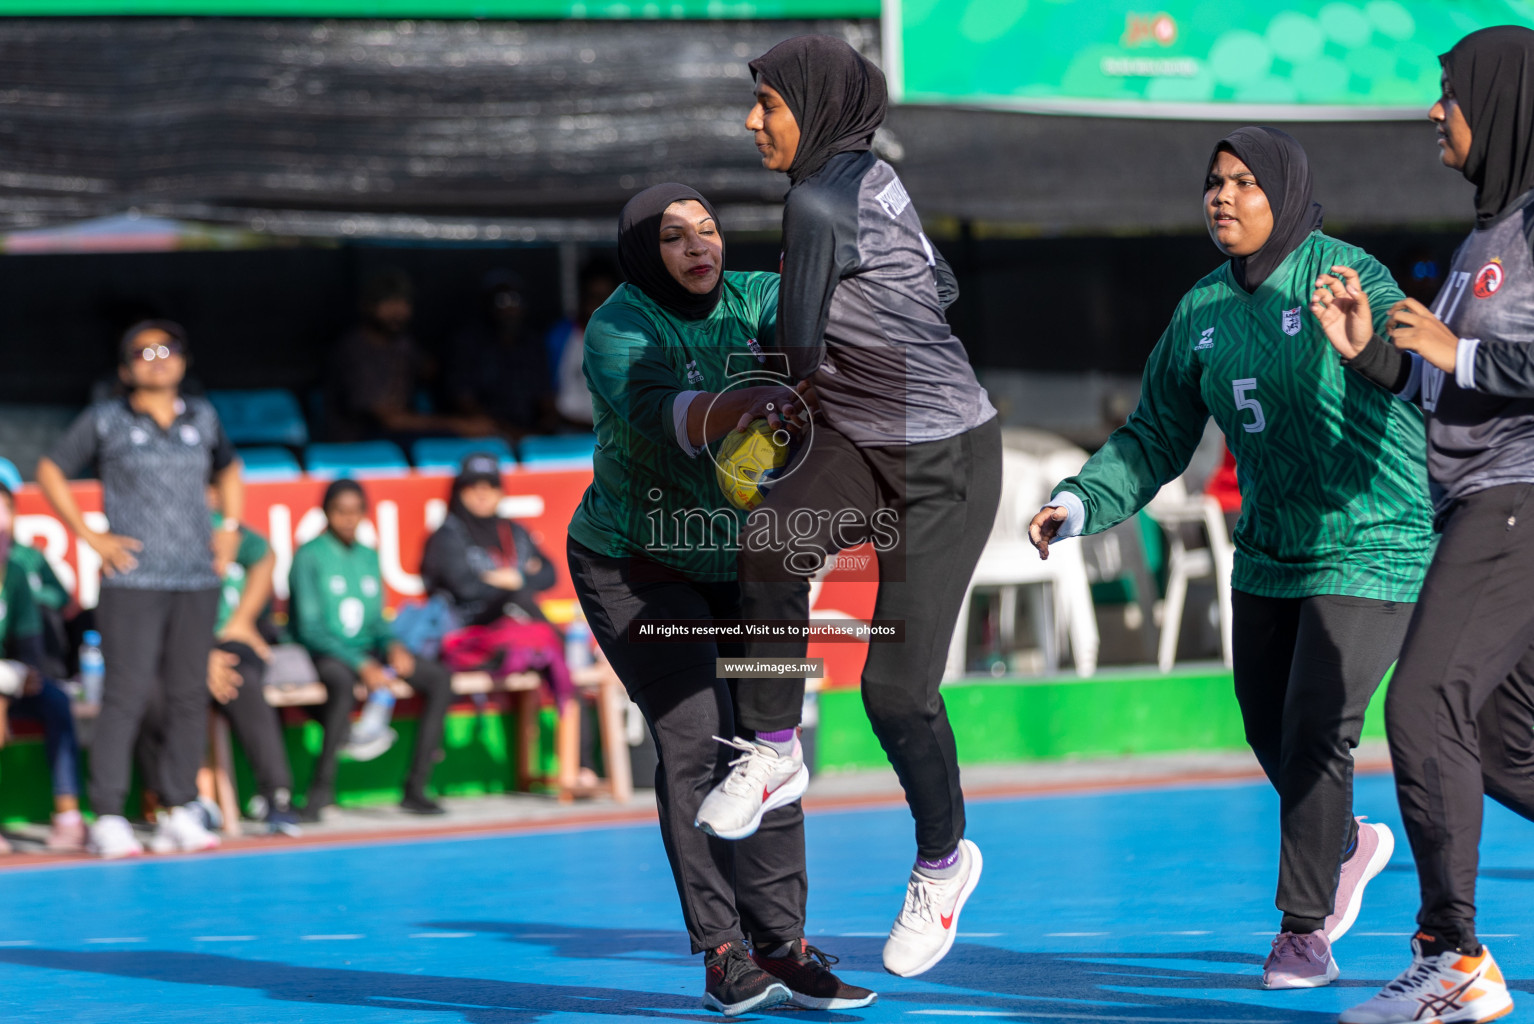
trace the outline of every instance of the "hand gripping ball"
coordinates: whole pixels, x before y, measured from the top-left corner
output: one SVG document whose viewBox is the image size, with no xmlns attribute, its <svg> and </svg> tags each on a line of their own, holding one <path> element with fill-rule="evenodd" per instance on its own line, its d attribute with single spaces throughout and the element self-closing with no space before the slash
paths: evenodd
<svg viewBox="0 0 1534 1024">
<path fill-rule="evenodd" d="M 790 452 L 789 437 L 786 430 L 772 430 L 766 419 L 758 419 L 751 422 L 744 431 L 731 431 L 721 442 L 715 462 L 718 483 L 727 500 L 737 508 L 749 511 L 759 506 L 763 498 L 762 486 L 788 463 Z"/>
</svg>

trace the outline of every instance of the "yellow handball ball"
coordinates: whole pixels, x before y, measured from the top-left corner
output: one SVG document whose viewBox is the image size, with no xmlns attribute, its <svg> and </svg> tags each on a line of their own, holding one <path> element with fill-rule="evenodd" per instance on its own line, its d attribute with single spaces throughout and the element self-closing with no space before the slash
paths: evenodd
<svg viewBox="0 0 1534 1024">
<path fill-rule="evenodd" d="M 788 433 L 782 430 L 773 431 L 765 418 L 752 421 L 744 431 L 732 431 L 722 440 L 715 460 L 717 481 L 726 499 L 737 508 L 749 511 L 760 505 L 763 498 L 761 486 L 787 463 L 790 451 Z"/>
</svg>

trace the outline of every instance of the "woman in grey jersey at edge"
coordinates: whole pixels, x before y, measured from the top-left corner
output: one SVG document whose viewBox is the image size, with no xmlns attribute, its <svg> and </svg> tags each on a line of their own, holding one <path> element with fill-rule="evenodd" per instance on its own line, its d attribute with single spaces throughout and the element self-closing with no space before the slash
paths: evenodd
<svg viewBox="0 0 1534 1024">
<path fill-rule="evenodd" d="M 1491 1020 L 1513 1009 L 1505 980 L 1475 932 L 1475 890 L 1484 793 L 1534 821 L 1534 502 L 1534 228 L 1534 30 L 1506 25 L 1471 33 L 1443 55 L 1442 95 L 1428 115 L 1437 127 L 1442 162 L 1476 184 L 1476 227 L 1461 245 L 1432 310 L 1409 298 L 1392 306 L 1388 342 L 1374 336 L 1368 302 L 1351 267 L 1320 276 L 1310 307 L 1352 369 L 1427 412 L 1428 470 L 1440 540 L 1421 592 L 1386 702 L 1386 724 L 1400 808 L 1419 874 L 1421 900 L 1411 965 L 1370 1000 L 1341 1014 L 1343 1024 L 1389 1024 L 1431 1017 L 1446 1024 Z"/>
</svg>

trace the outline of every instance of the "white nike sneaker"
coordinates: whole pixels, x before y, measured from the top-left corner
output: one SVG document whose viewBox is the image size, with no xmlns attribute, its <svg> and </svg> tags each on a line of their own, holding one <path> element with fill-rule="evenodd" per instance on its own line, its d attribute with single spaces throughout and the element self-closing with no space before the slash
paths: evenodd
<svg viewBox="0 0 1534 1024">
<path fill-rule="evenodd" d="M 936 879 L 913 869 L 910 877 L 904 906 L 893 926 L 883 951 L 883 964 L 888 973 L 908 977 L 922 974 L 940 962 L 950 949 L 956 936 L 960 911 L 979 881 L 983 860 L 977 845 L 966 839 L 959 842 L 960 869 L 952 878 Z"/>
<path fill-rule="evenodd" d="M 731 772 L 704 798 L 695 820 L 696 827 L 721 839 L 738 840 L 754 834 L 766 813 L 799 800 L 807 789 L 810 774 L 803 762 L 802 746 L 796 733 L 792 754 L 780 755 L 767 746 L 736 738 L 712 737 L 717 741 L 741 751 L 742 755 L 731 762 Z"/>
<path fill-rule="evenodd" d="M 1371 999 L 1342 1013 L 1339 1018 L 1340 1024 L 1418 1024 L 1430 1021 L 1434 1024 L 1478 1024 L 1511 1014 L 1513 1004 L 1503 976 L 1489 950 L 1483 947 L 1480 957 L 1468 957 L 1454 950 L 1424 956 L 1421 935 L 1413 940 L 1413 960 L 1411 966 L 1386 985 Z"/>
<path fill-rule="evenodd" d="M 195 807 L 191 805 L 173 807 L 161 814 L 155 834 L 151 837 L 150 848 L 154 853 L 197 852 L 217 848 L 220 844 L 220 839 L 205 827 Z"/>
<path fill-rule="evenodd" d="M 143 847 L 134 834 L 132 827 L 125 818 L 119 815 L 102 815 L 91 825 L 89 832 L 89 851 L 104 859 L 116 859 L 141 856 L 144 851 Z"/>
</svg>

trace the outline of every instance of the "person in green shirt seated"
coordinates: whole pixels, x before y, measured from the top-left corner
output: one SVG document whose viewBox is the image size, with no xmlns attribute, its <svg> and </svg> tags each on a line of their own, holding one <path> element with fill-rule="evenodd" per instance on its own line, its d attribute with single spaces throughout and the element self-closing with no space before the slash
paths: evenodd
<svg viewBox="0 0 1534 1024">
<path fill-rule="evenodd" d="M 69 696 L 39 669 L 43 660 L 42 621 L 26 568 L 28 552 L 37 551 L 29 546 L 13 543 L 14 497 L 8 481 L 0 480 L 0 660 L 0 706 L 0 747 L 8 737 L 8 721 L 14 718 L 39 722 L 43 725 L 45 753 L 51 776 L 54 810 L 46 847 L 57 852 L 80 852 L 85 848 L 86 830 L 79 809 L 78 746 Z M 10 844 L 0 836 L 0 853 L 10 852 Z"/>
<path fill-rule="evenodd" d="M 39 667 L 46 676 L 57 679 L 73 677 L 77 670 L 77 649 L 85 631 L 94 628 L 93 614 L 82 611 L 72 595 L 58 578 L 42 550 L 29 544 L 15 544 L 11 550 L 12 563 L 27 579 L 42 621 L 43 660 Z M 0 458 L 0 481 L 9 512 L 14 519 L 14 494 L 24 484 L 20 472 L 9 459 Z"/>
<path fill-rule="evenodd" d="M 347 737 L 359 682 L 370 692 L 387 687 L 395 677 L 406 682 L 423 701 L 415 747 L 401 805 L 408 813 L 441 814 L 445 810 L 426 794 L 426 785 L 441 745 L 446 714 L 452 699 L 450 674 L 440 663 L 415 657 L 394 636 L 384 614 L 384 594 L 377 550 L 358 543 L 357 532 L 368 508 L 364 490 L 355 480 L 337 479 L 327 488 L 322 502 L 328 529 L 295 552 L 290 572 L 290 619 L 296 639 L 309 650 L 329 697 L 320 714 L 325 736 L 301 818 L 316 822 L 322 809 L 333 802 L 337 761 Z"/>
</svg>

